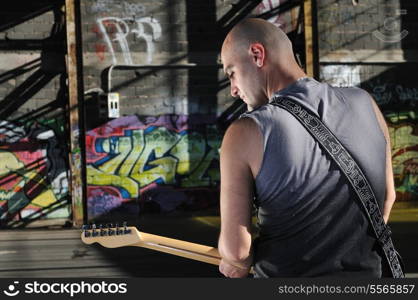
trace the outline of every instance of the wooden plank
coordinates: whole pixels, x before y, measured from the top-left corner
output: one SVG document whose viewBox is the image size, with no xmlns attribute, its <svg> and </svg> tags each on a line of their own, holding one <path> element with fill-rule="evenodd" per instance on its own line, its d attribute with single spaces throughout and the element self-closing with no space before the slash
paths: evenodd
<svg viewBox="0 0 418 300">
<path fill-rule="evenodd" d="M 27 270 L 50 269 L 55 269 L 78 268 L 95 268 L 100 267 L 113 268 L 117 268 L 118 266 L 117 262 L 112 263 L 103 259 L 101 260 L 92 259 L 62 260 L 55 259 L 55 260 L 46 261 L 42 261 L 34 260 L 29 263 L 16 263 L 16 261 L 8 262 L 3 262 L 1 267 L 0 272 L 9 272 L 15 270 Z"/>
<path fill-rule="evenodd" d="M 84 198 L 85 198 L 83 186 L 83 171 L 82 155 L 80 139 L 85 135 L 79 133 L 81 129 L 80 122 L 79 88 L 80 81 L 78 72 L 80 67 L 77 55 L 77 41 L 76 28 L 76 5 L 80 5 L 78 0 L 65 0 L 66 16 L 67 48 L 67 67 L 69 94 L 69 109 L 70 151 L 69 155 L 70 173 L 70 188 L 72 203 L 73 221 L 73 225 L 78 226 L 82 226 L 84 219 Z"/>
<path fill-rule="evenodd" d="M 3 259 L 0 268 L 0 272 L 5 272 L 5 271 L 26 269 L 30 270 L 39 269 L 92 268 L 99 267 L 118 268 L 124 265 L 139 265 L 143 264 L 152 265 L 159 262 L 161 258 L 177 259 L 181 262 L 181 258 L 163 253 L 149 250 L 142 248 L 129 248 L 131 249 L 117 250 L 113 249 L 111 253 L 102 252 L 97 250 L 89 252 L 85 252 L 84 256 L 75 256 L 69 252 L 65 255 L 60 254 L 56 255 L 52 252 L 38 254 L 33 256 L 26 253 L 26 258 L 23 258 L 12 255 L 13 259 L 7 260 Z M 125 254 L 130 252 L 130 256 Z M 43 254 L 42 258 L 39 254 Z M 118 254 L 124 254 L 124 256 Z M 111 254 L 109 256 L 105 254 Z"/>
<path fill-rule="evenodd" d="M 414 50 L 394 49 L 379 50 L 369 49 L 362 49 L 354 50 L 343 49 L 330 52 L 320 57 L 320 62 L 323 63 L 397 63 L 414 62 L 418 62 L 418 51 Z"/>
<path fill-rule="evenodd" d="M 62 228 L 68 222 L 69 218 L 56 218 L 52 219 L 47 219 L 37 220 L 26 225 L 25 224 L 25 228 L 36 228 L 45 227 L 54 228 L 52 227 L 58 228 Z"/>
<path fill-rule="evenodd" d="M 45 277 L 45 278 L 64 277 L 78 278 L 83 277 L 154 277 L 163 276 L 167 277 L 186 276 L 208 276 L 215 277 L 219 275 L 217 267 L 199 262 L 147 249 L 135 247 L 124 247 L 112 249 L 105 248 L 98 245 L 85 245 L 80 238 L 81 231 L 73 229 L 49 230 L 35 229 L 37 230 L 8 230 L 0 231 L 0 278 Z M 166 228 L 166 223 L 159 222 L 162 227 Z"/>
<path fill-rule="evenodd" d="M 80 240 L 81 231 L 77 229 L 66 229 L 62 230 L 0 230 L 0 241 L 5 241 L 27 240 L 25 241 L 36 239 L 52 239 L 67 238 L 71 238 Z"/>
<path fill-rule="evenodd" d="M 64 269 L 50 270 L 23 270 L 9 271 L 4 273 L 0 272 L 0 278 L 76 278 L 99 277 L 128 277 L 130 276 L 129 272 L 122 270 L 117 269 L 95 268 L 75 268 L 71 269 L 62 270 Z"/>
<path fill-rule="evenodd" d="M 306 73 L 309 77 L 313 77 L 314 75 L 314 67 L 313 44 L 313 39 L 312 16 L 312 0 L 305 0 L 304 3 L 304 25 L 305 45 L 305 49 Z"/>
</svg>

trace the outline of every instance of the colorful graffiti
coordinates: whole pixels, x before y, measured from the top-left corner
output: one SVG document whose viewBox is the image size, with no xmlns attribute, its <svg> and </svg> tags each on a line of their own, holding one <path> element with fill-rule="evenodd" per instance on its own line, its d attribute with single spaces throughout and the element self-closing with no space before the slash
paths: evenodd
<svg viewBox="0 0 418 300">
<path fill-rule="evenodd" d="M 389 124 L 389 129 L 391 138 L 393 170 L 394 172 L 397 196 L 397 201 L 418 201 L 418 133 L 417 116 L 414 111 L 403 111 L 405 112 L 387 113 L 385 115 Z"/>
<path fill-rule="evenodd" d="M 42 218 L 68 218 L 70 214 L 67 201 L 68 187 L 68 180 L 65 150 L 56 135 L 61 135 L 63 131 L 62 122 L 58 120 L 43 121 L 22 126 L 6 121 L 0 121 L 0 221 L 7 224 Z"/>
<path fill-rule="evenodd" d="M 184 188 L 210 186 L 218 185 L 219 179 L 219 156 L 220 138 L 212 120 L 208 121 L 204 125 L 192 124 L 190 117 L 185 115 L 162 115 L 157 117 L 151 117 L 129 116 L 113 120 L 103 126 L 88 132 L 86 138 L 88 197 L 88 208 L 91 216 L 99 214 L 121 205 L 121 203 L 139 199 L 142 191 L 161 185 L 171 185 Z"/>
</svg>

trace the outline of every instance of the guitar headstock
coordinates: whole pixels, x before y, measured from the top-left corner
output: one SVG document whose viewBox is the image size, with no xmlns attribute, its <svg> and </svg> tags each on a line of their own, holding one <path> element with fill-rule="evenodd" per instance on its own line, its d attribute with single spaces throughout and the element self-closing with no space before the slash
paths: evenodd
<svg viewBox="0 0 418 300">
<path fill-rule="evenodd" d="M 125 221 L 121 227 L 116 222 L 115 227 L 112 223 L 104 225 L 102 224 L 83 225 L 82 230 L 81 238 L 84 243 L 89 244 L 98 243 L 103 246 L 107 248 L 114 248 L 133 245 L 141 241 L 141 238 L 138 230 L 134 227 L 128 227 Z"/>
</svg>

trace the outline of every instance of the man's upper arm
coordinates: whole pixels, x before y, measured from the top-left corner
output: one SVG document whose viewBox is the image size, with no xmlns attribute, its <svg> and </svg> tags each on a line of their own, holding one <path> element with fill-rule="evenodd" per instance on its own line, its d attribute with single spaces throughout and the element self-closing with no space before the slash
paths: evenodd
<svg viewBox="0 0 418 300">
<path fill-rule="evenodd" d="M 385 119 L 378 106 L 373 98 L 371 98 L 372 105 L 377 119 L 380 127 L 385 137 L 386 141 L 386 197 L 384 205 L 383 214 L 385 220 L 387 223 L 391 209 L 396 197 L 395 187 L 394 183 L 392 163 L 391 150 L 391 145 L 389 131 Z"/>
<path fill-rule="evenodd" d="M 259 149 L 261 142 L 261 135 L 257 126 L 254 121 L 248 118 L 243 118 L 233 123 L 228 129 L 225 135 L 222 143 L 220 156 L 221 172 L 221 201 L 220 205 L 221 215 L 221 233 L 219 241 L 219 250 L 223 258 L 238 261 L 246 258 L 250 255 L 251 241 L 251 212 L 254 186 L 253 173 L 251 166 L 254 156 Z"/>
</svg>

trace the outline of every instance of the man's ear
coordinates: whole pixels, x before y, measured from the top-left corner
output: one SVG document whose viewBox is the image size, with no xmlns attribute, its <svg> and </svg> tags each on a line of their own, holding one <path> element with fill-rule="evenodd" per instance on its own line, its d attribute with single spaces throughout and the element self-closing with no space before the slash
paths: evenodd
<svg viewBox="0 0 418 300">
<path fill-rule="evenodd" d="M 254 43 L 250 45 L 250 49 L 249 49 L 253 62 L 259 67 L 260 67 L 264 66 L 265 60 L 265 49 L 263 45 L 259 43 Z"/>
</svg>

